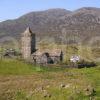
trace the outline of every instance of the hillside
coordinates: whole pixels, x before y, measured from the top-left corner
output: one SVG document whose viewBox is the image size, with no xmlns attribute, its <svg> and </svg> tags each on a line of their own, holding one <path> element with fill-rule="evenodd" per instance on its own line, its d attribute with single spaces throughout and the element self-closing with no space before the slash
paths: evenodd
<svg viewBox="0 0 100 100">
<path fill-rule="evenodd" d="M 21 33 L 24 31 L 26 27 L 30 26 L 33 32 L 36 33 L 37 37 L 37 40 L 40 41 L 44 39 L 46 39 L 51 42 L 61 43 L 62 40 L 62 43 L 71 43 L 75 42 L 76 43 L 80 41 L 81 39 L 82 43 L 88 42 L 86 41 L 91 40 L 92 36 L 93 38 L 99 36 L 100 36 L 100 8 L 85 7 L 74 11 L 70 11 L 63 9 L 50 9 L 45 11 L 31 12 L 18 18 L 19 19 L 12 20 L 8 20 L 0 23 L 0 37 L 12 36 L 13 37 L 19 38 Z M 67 40 L 68 39 L 70 40 Z"/>
</svg>

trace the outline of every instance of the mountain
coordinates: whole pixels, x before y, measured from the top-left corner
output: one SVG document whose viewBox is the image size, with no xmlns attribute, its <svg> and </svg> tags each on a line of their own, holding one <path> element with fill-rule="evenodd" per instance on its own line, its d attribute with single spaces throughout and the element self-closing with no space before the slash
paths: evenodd
<svg viewBox="0 0 100 100">
<path fill-rule="evenodd" d="M 19 39 L 21 35 L 21 33 L 27 28 L 25 27 L 30 27 L 35 34 L 36 32 L 37 40 L 38 41 L 39 41 L 43 40 L 51 42 L 53 41 L 57 43 L 70 43 L 74 42 L 76 43 L 82 41 L 80 42 L 84 43 L 87 41 L 92 41 L 90 40 L 94 38 L 96 39 L 99 35 L 100 37 L 100 8 L 86 7 L 73 11 L 71 11 L 64 9 L 58 9 L 60 8 L 55 9 L 51 9 L 43 11 L 33 12 L 31 12 L 18 18 L 18 19 L 13 20 L 9 20 L 1 22 L 0 23 L 0 38 L 10 36 L 14 37 Z"/>
</svg>

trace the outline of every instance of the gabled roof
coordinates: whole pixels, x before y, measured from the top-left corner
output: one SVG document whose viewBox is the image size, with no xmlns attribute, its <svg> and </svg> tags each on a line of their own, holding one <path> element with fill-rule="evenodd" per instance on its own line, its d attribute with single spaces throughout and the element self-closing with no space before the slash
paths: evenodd
<svg viewBox="0 0 100 100">
<path fill-rule="evenodd" d="M 22 36 L 31 36 L 33 34 L 30 28 L 31 27 L 27 27 L 25 31 L 25 32 L 22 33 Z"/>
<path fill-rule="evenodd" d="M 50 56 L 60 56 L 61 52 L 61 50 L 60 49 L 48 50 L 50 49 L 46 49 L 44 50 L 38 50 L 34 53 L 31 55 L 35 55 L 40 56 L 45 53 L 49 53 Z"/>
</svg>

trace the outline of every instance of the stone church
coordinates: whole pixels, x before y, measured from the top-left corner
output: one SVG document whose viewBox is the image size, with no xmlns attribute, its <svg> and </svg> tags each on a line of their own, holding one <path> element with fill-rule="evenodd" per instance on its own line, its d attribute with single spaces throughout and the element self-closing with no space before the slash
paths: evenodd
<svg viewBox="0 0 100 100">
<path fill-rule="evenodd" d="M 23 59 L 28 60 L 32 60 L 36 63 L 37 63 L 41 64 L 39 63 L 51 64 L 58 63 L 62 61 L 63 59 L 63 52 L 60 50 L 56 49 L 51 51 L 52 50 L 46 50 L 40 51 L 42 50 L 36 50 L 36 37 L 34 33 L 33 34 L 30 28 L 31 27 L 29 27 L 25 30 L 26 31 L 22 33 L 21 40 L 21 51 Z"/>
<path fill-rule="evenodd" d="M 36 47 L 35 43 L 36 45 L 35 40 L 36 42 L 35 38 L 35 34 L 33 33 L 32 32 L 29 26 L 25 31 L 26 32 L 22 33 L 21 42 L 21 49 L 22 57 L 25 59 L 30 59 L 31 58 L 31 54 L 35 52 L 36 49 L 34 48 Z"/>
</svg>

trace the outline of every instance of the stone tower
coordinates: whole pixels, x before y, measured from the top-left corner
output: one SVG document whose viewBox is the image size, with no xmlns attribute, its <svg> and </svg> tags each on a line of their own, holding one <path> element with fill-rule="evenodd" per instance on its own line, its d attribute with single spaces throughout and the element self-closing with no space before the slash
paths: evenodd
<svg viewBox="0 0 100 100">
<path fill-rule="evenodd" d="M 35 34 L 33 34 L 29 26 L 25 31 L 26 32 L 22 33 L 21 42 L 21 47 L 22 51 L 21 49 L 22 55 L 23 58 L 29 60 L 27 59 L 31 59 L 31 55 L 35 50 Z"/>
</svg>

